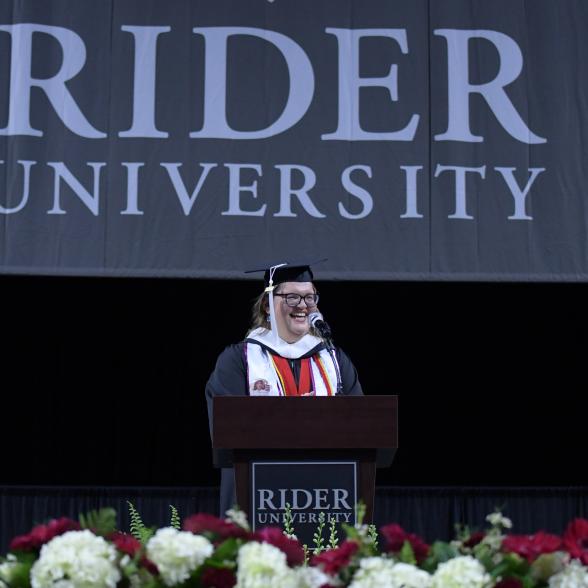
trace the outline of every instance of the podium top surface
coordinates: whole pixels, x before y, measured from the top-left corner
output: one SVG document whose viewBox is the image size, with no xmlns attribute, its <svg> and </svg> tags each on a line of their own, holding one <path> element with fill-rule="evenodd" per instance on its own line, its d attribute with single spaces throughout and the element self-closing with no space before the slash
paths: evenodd
<svg viewBox="0 0 588 588">
<path fill-rule="evenodd" d="M 398 396 L 353 396 L 284 398 L 280 397 L 238 397 L 224 396 L 213 398 L 213 416 L 212 437 L 214 449 L 331 449 L 347 448 L 365 449 L 398 448 Z"/>
</svg>

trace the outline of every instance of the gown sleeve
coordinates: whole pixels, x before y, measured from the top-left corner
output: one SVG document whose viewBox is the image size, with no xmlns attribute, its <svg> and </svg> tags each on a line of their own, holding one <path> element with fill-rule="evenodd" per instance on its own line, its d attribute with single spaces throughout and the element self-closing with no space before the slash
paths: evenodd
<svg viewBox="0 0 588 588">
<path fill-rule="evenodd" d="M 342 394 L 347 395 L 363 395 L 362 388 L 355 367 L 345 352 L 340 349 L 337 349 L 337 353 L 343 386 Z"/>
<path fill-rule="evenodd" d="M 245 363 L 244 344 L 240 343 L 227 347 L 219 356 L 214 369 L 206 385 L 205 392 L 207 403 L 210 433 L 212 438 L 212 424 L 213 420 L 212 405 L 212 399 L 216 396 L 246 396 L 248 392 L 246 367 Z M 233 507 L 236 503 L 234 471 L 232 467 L 221 467 L 220 502 L 219 516 L 223 517 L 228 509 Z M 215 459 L 222 464 L 227 461 L 221 450 L 216 455 Z"/>
<path fill-rule="evenodd" d="M 208 380 L 205 390 L 210 428 L 212 427 L 212 398 L 216 396 L 247 396 L 247 382 L 244 349 L 244 344 L 240 343 L 226 347 L 224 351 L 218 357 L 215 368 Z"/>
</svg>

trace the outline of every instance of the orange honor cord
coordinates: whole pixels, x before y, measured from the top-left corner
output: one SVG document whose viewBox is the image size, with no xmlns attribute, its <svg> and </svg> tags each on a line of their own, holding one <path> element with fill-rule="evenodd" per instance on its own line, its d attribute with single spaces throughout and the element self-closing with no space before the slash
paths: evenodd
<svg viewBox="0 0 588 588">
<path fill-rule="evenodd" d="M 319 369 L 319 371 L 327 389 L 328 396 L 333 396 L 332 388 L 324 366 L 322 360 L 318 354 L 314 356 L 315 360 Z"/>
<path fill-rule="evenodd" d="M 273 354 L 269 354 L 271 359 L 278 378 L 282 394 L 287 396 L 288 394 L 284 380 L 276 362 L 276 358 Z"/>
</svg>

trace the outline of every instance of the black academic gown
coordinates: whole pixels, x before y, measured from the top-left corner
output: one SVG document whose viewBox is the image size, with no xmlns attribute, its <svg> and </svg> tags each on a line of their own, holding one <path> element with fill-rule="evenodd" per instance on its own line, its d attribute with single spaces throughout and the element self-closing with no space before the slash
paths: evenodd
<svg viewBox="0 0 588 588">
<path fill-rule="evenodd" d="M 209 379 L 206 386 L 206 394 L 209 422 L 209 426 L 212 427 L 212 397 L 217 396 L 248 396 L 247 369 L 244 348 L 246 342 L 262 345 L 254 340 L 247 340 L 227 347 L 219 356 L 214 370 Z M 342 385 L 342 395 L 363 395 L 356 370 L 348 356 L 340 349 L 336 347 L 336 353 L 340 369 Z M 234 470 L 230 468 L 221 468 L 220 504 L 220 516 L 224 517 L 226 511 L 236 504 Z M 298 377 L 300 360 L 318 353 L 325 346 L 321 344 L 296 360 L 292 360 L 294 375 L 298 383 Z"/>
</svg>

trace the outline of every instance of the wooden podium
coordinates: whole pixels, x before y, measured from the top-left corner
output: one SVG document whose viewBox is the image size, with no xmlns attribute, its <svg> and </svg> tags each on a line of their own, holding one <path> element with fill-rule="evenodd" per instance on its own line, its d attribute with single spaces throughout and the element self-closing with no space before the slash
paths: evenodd
<svg viewBox="0 0 588 588">
<path fill-rule="evenodd" d="M 242 510 L 251 516 L 252 463 L 257 461 L 309 463 L 314 462 L 343 460 L 357 462 L 357 496 L 366 504 L 365 522 L 371 522 L 373 518 L 376 467 L 386 467 L 391 464 L 398 444 L 398 407 L 397 396 L 337 396 L 333 397 L 217 397 L 213 399 L 212 443 L 216 467 L 234 466 L 235 470 L 237 502 Z"/>
</svg>

